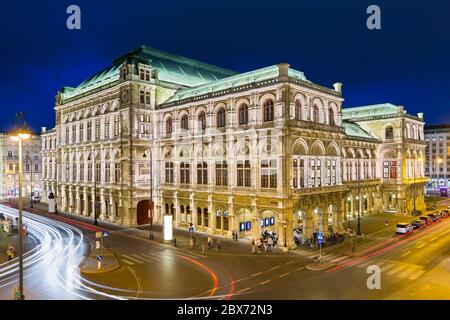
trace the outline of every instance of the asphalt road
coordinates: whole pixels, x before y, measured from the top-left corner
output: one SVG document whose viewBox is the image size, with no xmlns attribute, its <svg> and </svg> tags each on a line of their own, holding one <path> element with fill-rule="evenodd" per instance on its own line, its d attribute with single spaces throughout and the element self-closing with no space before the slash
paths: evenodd
<svg viewBox="0 0 450 320">
<path fill-rule="evenodd" d="M 25 274 L 25 294 L 27 299 L 342 299 L 450 299 L 450 262 L 448 245 L 450 241 L 450 218 L 405 236 L 395 236 L 393 230 L 396 221 L 405 218 L 393 216 L 389 226 L 385 226 L 383 217 L 371 221 L 365 220 L 367 226 L 376 226 L 377 230 L 370 230 L 370 235 L 356 239 L 357 253 L 351 253 L 348 242 L 324 249 L 324 261 L 320 266 L 323 270 L 311 271 L 309 266 L 315 266 L 312 259 L 316 251 L 299 250 L 293 252 L 252 255 L 246 248 L 224 251 L 212 251 L 190 250 L 185 247 L 176 247 L 146 239 L 146 232 L 133 229 L 111 228 L 109 237 L 105 239 L 105 246 L 115 254 L 121 265 L 117 270 L 102 274 L 80 274 L 78 265 L 94 243 L 95 232 L 104 229 L 82 221 L 75 221 L 65 217 L 25 213 L 30 232 L 40 241 L 40 245 L 27 254 Z M 11 299 L 13 288 L 17 285 L 17 260 L 0 265 L 0 299 Z M 367 286 L 367 267 L 377 265 L 381 271 L 381 288 L 370 290 Z M 0 212 L 12 216 L 17 215 L 17 210 L 0 205 Z M 227 241 L 226 246 L 234 246 L 233 241 Z"/>
</svg>

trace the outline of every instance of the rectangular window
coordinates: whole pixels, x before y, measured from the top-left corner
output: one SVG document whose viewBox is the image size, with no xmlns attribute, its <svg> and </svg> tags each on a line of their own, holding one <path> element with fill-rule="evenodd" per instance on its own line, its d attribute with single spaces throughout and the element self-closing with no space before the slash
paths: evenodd
<svg viewBox="0 0 450 320">
<path fill-rule="evenodd" d="M 95 174 L 95 178 L 96 182 L 100 182 L 101 180 L 101 163 L 96 163 L 96 167 L 95 170 L 96 170 Z"/>
<path fill-rule="evenodd" d="M 150 70 L 145 70 L 145 79 L 146 81 L 150 81 Z"/>
<path fill-rule="evenodd" d="M 69 163 L 66 163 L 65 170 L 65 181 L 67 182 L 69 181 L 70 173 L 70 167 Z"/>
<path fill-rule="evenodd" d="M 95 120 L 95 139 L 98 140 L 100 139 L 100 122 L 97 118 L 97 120 Z"/>
<path fill-rule="evenodd" d="M 84 163 L 80 163 L 80 170 L 79 179 L 80 181 L 84 181 Z"/>
<path fill-rule="evenodd" d="M 141 90 L 140 91 L 140 102 L 141 104 L 145 104 L 145 91 Z"/>
<path fill-rule="evenodd" d="M 261 163 L 261 187 L 264 188 L 276 188 L 277 186 L 277 160 L 262 160 Z"/>
<path fill-rule="evenodd" d="M 180 165 L 180 183 L 183 184 L 189 184 L 190 182 L 190 165 L 191 164 L 182 162 Z"/>
<path fill-rule="evenodd" d="M 140 80 L 145 80 L 145 76 L 144 69 L 140 69 L 140 73 L 139 71 L 140 75 Z"/>
<path fill-rule="evenodd" d="M 150 93 L 151 92 L 147 91 L 145 93 L 145 104 L 148 104 L 146 105 L 150 104 Z"/>
<path fill-rule="evenodd" d="M 88 181 L 92 181 L 92 164 L 90 161 L 88 164 Z"/>
<path fill-rule="evenodd" d="M 396 161 L 390 161 L 390 178 L 397 178 L 397 172 Z"/>
<path fill-rule="evenodd" d="M 173 167 L 174 169 L 173 162 L 166 162 L 165 165 L 165 182 L 168 183 L 173 183 L 174 179 L 174 174 Z"/>
<path fill-rule="evenodd" d="M 293 188 L 298 188 L 298 161 L 297 159 L 293 159 L 292 173 L 293 181 Z"/>
<path fill-rule="evenodd" d="M 73 162 L 72 165 L 72 182 L 75 182 L 76 180 L 76 171 L 77 167 L 76 162 Z"/>
<path fill-rule="evenodd" d="M 250 187 L 250 175 L 251 171 L 250 166 L 250 161 L 248 160 L 242 161 L 242 160 L 237 162 L 237 185 L 239 186 L 246 187 Z"/>
<path fill-rule="evenodd" d="M 92 123 L 93 122 L 89 121 L 87 123 L 87 141 L 91 141 L 92 139 Z"/>
<path fill-rule="evenodd" d="M 104 135 L 105 139 L 108 139 L 110 136 L 110 120 L 108 116 L 106 119 L 105 117 L 105 130 Z"/>
<path fill-rule="evenodd" d="M 66 126 L 66 130 L 65 139 L 66 144 L 70 143 L 69 142 L 69 136 L 70 138 L 69 131 L 69 126 Z"/>
<path fill-rule="evenodd" d="M 84 123 L 80 123 L 79 130 L 79 142 L 83 142 L 84 140 Z"/>
<path fill-rule="evenodd" d="M 72 143 L 76 143 L 76 125 L 73 125 L 72 128 Z"/>
<path fill-rule="evenodd" d="M 216 165 L 216 185 L 221 186 L 221 185 L 224 186 L 228 185 L 228 169 L 227 162 L 225 161 L 221 162 L 217 162 Z"/>
</svg>

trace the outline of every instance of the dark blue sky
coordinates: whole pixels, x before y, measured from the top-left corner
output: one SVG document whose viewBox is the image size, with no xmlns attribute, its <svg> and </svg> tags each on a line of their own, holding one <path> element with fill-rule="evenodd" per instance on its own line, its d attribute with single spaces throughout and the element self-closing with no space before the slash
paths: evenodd
<svg viewBox="0 0 450 320">
<path fill-rule="evenodd" d="M 344 83 L 344 106 L 389 102 L 405 106 L 410 113 L 425 112 L 426 123 L 450 123 L 450 2 L 446 0 L 418 1 L 395 0 L 383 1 L 329 1 L 321 0 L 273 1 L 235 0 L 213 1 L 209 0 L 95 1 L 10 1 L 0 0 L 0 36 L 1 42 L 0 59 L 1 63 L 0 84 L 1 105 L 0 128 L 7 129 L 19 110 L 25 111 L 27 120 L 37 131 L 41 126 L 54 127 L 54 98 L 58 89 L 64 85 L 75 86 L 92 74 L 110 65 L 112 59 L 141 45 L 146 45 L 242 72 L 282 62 L 289 62 L 293 68 L 303 71 L 311 81 L 327 86 L 339 81 Z M 66 28 L 66 8 L 71 4 L 80 5 L 82 14 L 82 30 L 72 32 Z M 366 28 L 366 8 L 371 4 L 380 5 L 382 14 L 382 30 L 372 32 Z"/>
</svg>

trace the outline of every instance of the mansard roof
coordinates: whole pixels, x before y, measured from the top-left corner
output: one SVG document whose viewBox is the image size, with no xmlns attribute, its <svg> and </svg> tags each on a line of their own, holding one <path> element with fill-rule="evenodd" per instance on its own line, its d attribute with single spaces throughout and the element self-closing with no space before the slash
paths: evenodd
<svg viewBox="0 0 450 320">
<path fill-rule="evenodd" d="M 349 121 L 343 121 L 342 123 L 342 127 L 343 127 L 347 136 L 352 137 L 367 139 L 374 140 L 379 140 L 357 124 L 353 122 Z"/>
<path fill-rule="evenodd" d="M 278 64 L 235 75 L 211 82 L 196 87 L 179 89 L 173 96 L 168 99 L 165 103 L 169 103 L 177 101 L 220 91 L 249 84 L 256 82 L 275 78 L 279 76 L 279 69 Z M 289 68 L 288 71 L 288 75 L 299 80 L 308 81 L 302 72 Z"/>
<path fill-rule="evenodd" d="M 362 106 L 355 107 L 343 108 L 342 113 L 342 119 L 350 119 L 354 120 L 363 118 L 374 117 L 378 117 L 399 115 L 403 115 L 403 106 L 397 106 L 393 104 L 389 103 L 385 103 L 381 104 L 378 104 Z"/>
<path fill-rule="evenodd" d="M 113 65 L 95 74 L 74 88 L 68 87 L 63 87 L 63 94 L 65 99 L 73 97 L 118 80 L 120 67 L 124 61 L 136 63 L 150 64 L 151 68 L 159 70 L 158 77 L 159 80 L 176 84 L 187 87 L 191 87 L 218 80 L 222 78 L 231 76 L 236 74 L 236 72 L 184 57 L 172 54 L 159 50 L 143 46 L 118 58 L 113 61 Z"/>
</svg>

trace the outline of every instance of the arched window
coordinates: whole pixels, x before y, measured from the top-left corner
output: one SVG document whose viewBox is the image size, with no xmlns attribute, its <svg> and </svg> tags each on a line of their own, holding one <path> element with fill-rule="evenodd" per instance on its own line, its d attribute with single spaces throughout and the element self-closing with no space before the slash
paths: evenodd
<svg viewBox="0 0 450 320">
<path fill-rule="evenodd" d="M 245 104 L 243 104 L 239 109 L 239 123 L 240 125 L 244 125 L 248 124 L 248 106 Z"/>
<path fill-rule="evenodd" d="M 217 113 L 217 127 L 221 128 L 226 126 L 225 125 L 226 121 L 225 108 L 220 108 L 218 112 Z"/>
<path fill-rule="evenodd" d="M 166 121 L 166 134 L 172 134 L 172 119 L 170 116 Z"/>
<path fill-rule="evenodd" d="M 181 128 L 184 130 L 188 130 L 188 116 L 185 114 L 184 114 L 181 119 Z"/>
<path fill-rule="evenodd" d="M 335 125 L 334 116 L 334 112 L 333 108 L 330 107 L 329 110 L 329 123 L 328 121 L 329 125 L 335 126 L 333 125 Z"/>
<path fill-rule="evenodd" d="M 264 121 L 266 122 L 275 120 L 274 119 L 274 105 L 272 100 L 270 99 L 264 103 L 264 108 L 263 106 L 264 112 Z"/>
<path fill-rule="evenodd" d="M 393 128 L 390 126 L 388 126 L 385 130 L 385 139 L 393 139 Z"/>
<path fill-rule="evenodd" d="M 207 129 L 206 128 L 206 117 L 205 112 L 202 111 L 198 116 L 199 127 L 203 130 Z"/>
<path fill-rule="evenodd" d="M 319 121 L 319 107 L 316 105 L 314 105 L 312 109 L 311 120 L 311 121 L 316 122 L 318 123 Z"/>
<path fill-rule="evenodd" d="M 301 101 L 297 99 L 295 102 L 295 119 L 298 120 L 302 120 L 302 108 Z"/>
</svg>

